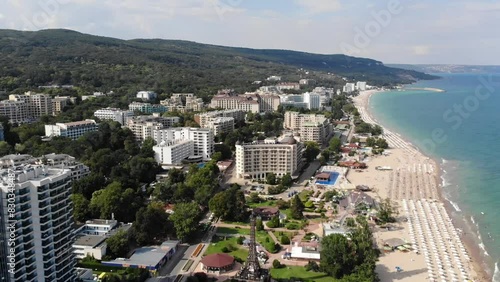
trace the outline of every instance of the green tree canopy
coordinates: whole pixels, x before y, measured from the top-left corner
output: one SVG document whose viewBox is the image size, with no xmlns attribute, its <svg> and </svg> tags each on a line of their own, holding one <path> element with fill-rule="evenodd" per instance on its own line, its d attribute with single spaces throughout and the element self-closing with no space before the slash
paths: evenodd
<svg viewBox="0 0 500 282">
<path fill-rule="evenodd" d="M 177 236 L 180 240 L 184 240 L 188 238 L 193 232 L 197 230 L 198 226 L 198 221 L 201 214 L 200 208 L 197 203 L 193 202 L 187 203 L 179 203 L 175 205 L 174 209 L 174 213 L 170 216 L 170 220 L 173 224 Z"/>
</svg>

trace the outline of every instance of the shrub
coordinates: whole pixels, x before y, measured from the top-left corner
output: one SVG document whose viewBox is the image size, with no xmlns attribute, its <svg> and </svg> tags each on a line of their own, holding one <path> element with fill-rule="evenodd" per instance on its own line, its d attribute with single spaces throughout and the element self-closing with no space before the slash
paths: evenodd
<svg viewBox="0 0 500 282">
<path fill-rule="evenodd" d="M 320 269 L 319 265 L 315 262 L 313 261 L 309 261 L 307 265 L 305 267 L 306 270 L 309 271 L 318 272 Z"/>
<path fill-rule="evenodd" d="M 280 238 L 280 242 L 282 245 L 286 245 L 290 244 L 290 238 L 288 236 L 284 235 L 283 234 Z"/>
<path fill-rule="evenodd" d="M 256 222 L 256 229 L 257 231 L 261 231 L 264 230 L 264 226 L 262 220 L 263 219 L 258 219 Z"/>
<path fill-rule="evenodd" d="M 272 264 L 273 268 L 278 269 L 283 267 L 283 266 L 279 260 L 275 259 Z"/>
<path fill-rule="evenodd" d="M 273 253 L 277 253 L 280 249 L 279 245 L 278 245 L 273 242 L 266 242 L 264 245 L 265 248 L 268 252 Z"/>
<path fill-rule="evenodd" d="M 297 223 L 293 222 L 289 222 L 291 223 L 287 223 L 285 227 L 290 230 L 299 230 L 300 228 L 300 227 Z"/>
<path fill-rule="evenodd" d="M 315 205 L 314 204 L 312 201 L 308 200 L 304 205 L 305 208 L 311 208 Z"/>
<path fill-rule="evenodd" d="M 270 218 L 272 219 L 265 224 L 270 228 L 276 228 L 280 226 L 280 221 L 278 216 L 274 216 L 276 217 Z"/>
<path fill-rule="evenodd" d="M 227 246 L 225 246 L 220 250 L 224 253 L 228 253 L 231 252 Z"/>
<path fill-rule="evenodd" d="M 245 239 L 245 237 L 243 236 L 239 236 L 237 239 L 237 243 L 240 245 L 242 245 L 244 243 Z"/>
</svg>

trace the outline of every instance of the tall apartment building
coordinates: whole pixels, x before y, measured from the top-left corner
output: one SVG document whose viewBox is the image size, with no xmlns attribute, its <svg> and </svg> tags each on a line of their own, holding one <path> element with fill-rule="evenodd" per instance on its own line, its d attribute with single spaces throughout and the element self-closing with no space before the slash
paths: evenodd
<svg viewBox="0 0 500 282">
<path fill-rule="evenodd" d="M 195 142 L 191 140 L 174 140 L 170 141 L 163 141 L 159 144 L 153 147 L 153 151 L 155 152 L 155 159 L 159 164 L 164 165 L 180 164 L 186 159 L 195 155 Z"/>
<path fill-rule="evenodd" d="M 294 138 L 290 136 L 279 141 L 272 139 L 268 139 L 261 141 L 256 141 L 252 143 L 236 145 L 236 169 L 238 178 L 253 179 L 264 179 L 268 173 L 273 173 L 280 177 L 288 174 L 293 175 L 302 165 L 302 157 L 303 145 Z"/>
<path fill-rule="evenodd" d="M 52 104 L 52 98 L 48 95 L 44 94 L 40 94 L 29 92 L 24 93 L 26 94 L 13 94 L 9 95 L 9 100 L 16 101 L 20 101 L 28 104 L 28 109 L 30 118 L 36 119 L 44 115 L 53 115 Z"/>
<path fill-rule="evenodd" d="M 70 101 L 69 97 L 54 97 L 52 100 L 52 115 L 56 116 L 61 113 L 66 106 L 67 106 Z"/>
<path fill-rule="evenodd" d="M 106 108 L 100 109 L 94 112 L 94 116 L 102 120 L 112 120 L 118 122 L 122 125 L 126 125 L 127 121 L 134 116 L 134 112 L 133 111 L 117 109 L 118 108 L 111 108 L 110 107 Z"/>
<path fill-rule="evenodd" d="M 316 93 L 307 92 L 303 94 L 303 101 L 307 104 L 307 108 L 310 109 L 320 109 L 321 107 L 321 97 L 320 95 Z"/>
<path fill-rule="evenodd" d="M 5 139 L 4 133 L 4 129 L 2 124 L 0 124 L 0 141 L 4 141 Z"/>
<path fill-rule="evenodd" d="M 214 134 L 212 130 L 205 128 L 191 128 L 183 127 L 181 128 L 171 128 L 165 129 L 153 130 L 153 138 L 157 144 L 162 144 L 162 141 L 166 143 L 176 141 L 194 141 L 194 152 L 193 156 L 201 157 L 202 160 L 206 161 L 210 160 L 214 150 Z"/>
<path fill-rule="evenodd" d="M 139 111 L 146 114 L 159 113 L 161 114 L 167 112 L 167 107 L 163 105 L 159 104 L 144 103 L 138 102 L 133 102 L 128 105 L 130 111 L 134 112 L 135 111 Z"/>
<path fill-rule="evenodd" d="M 362 81 L 358 81 L 356 84 L 356 88 L 358 91 L 362 91 L 366 90 L 366 84 L 367 86 L 366 82 Z"/>
<path fill-rule="evenodd" d="M 88 120 L 66 123 L 57 123 L 54 125 L 45 125 L 45 132 L 46 136 L 51 137 L 58 136 L 67 137 L 75 140 L 83 135 L 88 132 L 97 131 L 99 126 L 96 124 L 95 120 L 87 119 Z"/>
<path fill-rule="evenodd" d="M 288 129 L 300 134 L 300 139 L 302 142 L 309 141 L 313 141 L 319 144 L 323 144 L 331 132 L 331 125 L 328 119 L 324 115 L 310 114 L 300 114 L 299 112 L 287 111 L 284 117 L 284 123 L 283 125 L 284 129 Z"/>
<path fill-rule="evenodd" d="M 47 167 L 70 170 L 72 180 L 78 180 L 90 174 L 90 168 L 81 163 L 77 162 L 75 158 L 69 155 L 65 154 L 56 154 L 52 153 L 38 157 L 33 157 L 30 155 L 23 154 L 7 155 L 0 158 L 0 168 L 7 168 L 15 166 L 24 165 L 46 165 Z"/>
<path fill-rule="evenodd" d="M 144 141 L 147 138 L 153 136 L 153 130 L 157 130 L 171 127 L 176 124 L 180 122 L 180 117 L 161 117 L 157 115 L 152 116 L 136 116 L 128 120 L 126 125 L 133 133 L 137 141 L 140 142 Z"/>
<path fill-rule="evenodd" d="M 208 128 L 214 131 L 214 135 L 218 135 L 224 133 L 228 133 L 234 131 L 235 126 L 235 122 L 234 118 L 230 117 L 217 117 L 219 118 L 214 118 L 209 121 Z"/>
<path fill-rule="evenodd" d="M 4 101 L 0 101 L 0 116 L 5 116 L 9 118 L 10 123 L 25 123 L 33 121 L 30 115 L 29 109 L 28 108 L 28 104 L 22 101 L 2 100 Z"/>
<path fill-rule="evenodd" d="M 343 88 L 343 92 L 347 93 L 351 93 L 355 91 L 356 89 L 356 85 L 353 83 L 346 83 L 344 87 Z"/>
<path fill-rule="evenodd" d="M 75 281 L 76 277 L 74 270 L 76 263 L 71 246 L 74 240 L 71 194 L 71 185 L 72 181 L 71 172 L 66 169 L 49 168 L 39 165 L 21 165 L 19 166 L 0 169 L 0 174 L 4 177 L 0 179 L 0 228 L 0 275 L 2 281 L 15 282 L 19 281 L 28 282 L 58 282 Z"/>
</svg>

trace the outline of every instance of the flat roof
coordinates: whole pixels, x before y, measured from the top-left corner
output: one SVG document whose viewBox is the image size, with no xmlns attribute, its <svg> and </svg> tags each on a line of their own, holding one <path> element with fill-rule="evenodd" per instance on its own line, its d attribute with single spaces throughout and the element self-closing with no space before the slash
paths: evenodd
<svg viewBox="0 0 500 282">
<path fill-rule="evenodd" d="M 157 247 L 144 247 L 135 250 L 133 255 L 128 259 L 117 259 L 112 261 L 108 261 L 105 263 L 118 264 L 124 265 L 122 264 L 142 266 L 156 267 L 159 262 L 166 256 L 169 250 L 163 250 Z"/>
<path fill-rule="evenodd" d="M 92 235 L 86 235 L 78 237 L 73 245 L 95 247 L 99 245 L 104 241 L 106 240 L 106 237 L 104 236 Z"/>
</svg>

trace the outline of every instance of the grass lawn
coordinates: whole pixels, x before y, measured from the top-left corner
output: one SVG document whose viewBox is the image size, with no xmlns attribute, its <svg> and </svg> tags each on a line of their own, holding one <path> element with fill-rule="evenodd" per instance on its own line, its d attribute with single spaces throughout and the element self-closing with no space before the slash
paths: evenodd
<svg viewBox="0 0 500 282">
<path fill-rule="evenodd" d="M 240 259 L 246 261 L 248 254 L 248 250 L 242 246 L 237 244 L 237 237 L 230 237 L 225 240 L 219 237 L 218 238 L 214 237 L 215 238 L 205 251 L 204 255 L 207 255 L 217 253 L 223 253 L 222 249 L 225 247 L 232 251 L 228 253 L 228 254 Z"/>
<path fill-rule="evenodd" d="M 248 228 L 237 228 L 221 227 L 217 227 L 216 233 L 233 234 L 249 235 L 250 233 L 250 229 Z"/>
<path fill-rule="evenodd" d="M 271 269 L 271 276 L 276 279 L 286 279 L 295 278 L 300 279 L 307 282 L 331 282 L 336 280 L 329 276 L 324 273 L 318 272 L 310 272 L 306 271 L 304 267 L 300 266 L 288 266 L 278 269 Z"/>
<path fill-rule="evenodd" d="M 234 235 L 239 234 L 243 236 L 251 234 L 250 233 L 250 229 L 242 228 L 234 228 L 222 227 L 218 227 L 216 233 L 222 234 L 222 233 Z M 262 245 L 266 242 L 266 238 L 270 238 L 269 239 L 270 242 L 274 242 L 273 241 L 269 234 L 265 231 L 257 231 L 256 234 L 256 241 L 261 245 Z M 234 239 L 236 243 L 236 236 Z"/>
<path fill-rule="evenodd" d="M 295 233 L 299 233 L 297 232 L 289 232 L 277 231 L 273 231 L 273 233 L 279 241 L 282 235 L 286 235 L 291 241 L 292 239 L 293 238 Z"/>
</svg>

